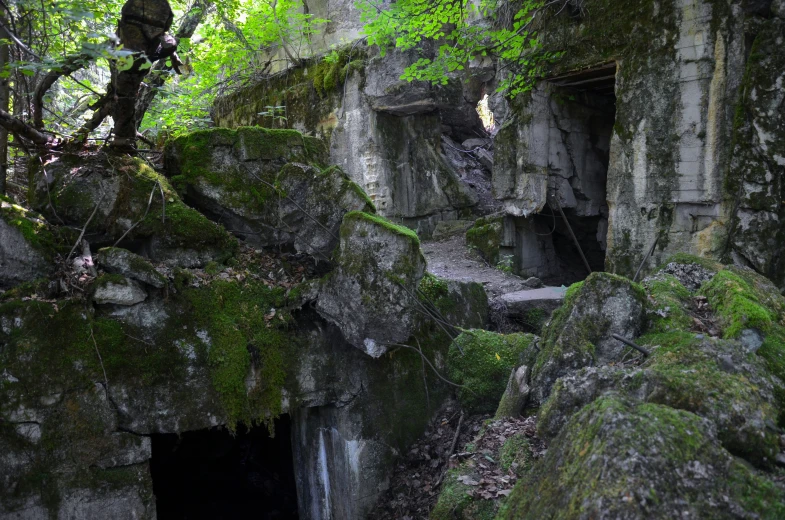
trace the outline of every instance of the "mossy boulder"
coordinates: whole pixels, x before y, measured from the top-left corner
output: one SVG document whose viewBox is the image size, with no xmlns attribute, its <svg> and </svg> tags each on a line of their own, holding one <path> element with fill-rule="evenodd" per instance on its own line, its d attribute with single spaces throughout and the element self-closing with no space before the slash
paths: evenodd
<svg viewBox="0 0 785 520">
<path fill-rule="evenodd" d="M 530 476 L 519 481 L 497 518 L 513 520 L 551 518 L 557 519 L 602 517 L 625 518 L 672 518 L 686 515 L 697 518 L 737 518 L 741 517 L 780 518 L 785 512 L 783 490 L 764 474 L 759 474 L 730 455 L 718 442 L 713 423 L 692 413 L 656 404 L 636 404 L 619 397 L 607 396 L 595 401 L 574 415 L 550 445 L 545 459 L 536 465 Z"/>
<path fill-rule="evenodd" d="M 148 260 L 123 248 L 108 247 L 98 250 L 98 262 L 100 266 L 110 273 L 122 275 L 159 289 L 165 287 L 167 281 L 166 277 L 159 273 Z"/>
<path fill-rule="evenodd" d="M 641 366 L 631 369 L 608 366 L 586 368 L 558 380 L 553 388 L 551 397 L 541 409 L 538 424 L 540 434 L 547 438 L 554 437 L 573 414 L 605 393 L 615 391 L 637 400 L 665 405 L 675 409 L 686 410 L 708 419 L 715 425 L 718 439 L 729 452 L 762 466 L 770 466 L 779 452 L 779 436 L 772 427 L 777 423 L 780 413 L 771 376 L 763 359 L 747 353 L 739 341 L 703 339 L 687 332 L 646 335 L 636 341 L 654 353 Z"/>
<path fill-rule="evenodd" d="M 255 246 L 262 247 L 274 245 L 291 244 L 299 251 L 327 256 L 337 244 L 337 234 L 343 215 L 351 211 L 376 212 L 373 204 L 366 194 L 337 167 L 325 168 L 327 158 L 325 146 L 320 140 L 305 136 L 294 130 L 274 130 L 256 127 L 244 127 L 236 130 L 220 129 L 198 131 L 175 139 L 168 144 L 166 154 L 167 173 L 187 200 L 203 211 L 218 218 L 235 234 Z"/>
<path fill-rule="evenodd" d="M 0 290 L 8 289 L 22 283 L 31 281 L 51 273 L 54 268 L 54 255 L 64 249 L 65 243 L 57 230 L 52 229 L 42 216 L 15 204 L 8 198 L 0 195 Z"/>
<path fill-rule="evenodd" d="M 479 329 L 466 331 L 457 337 L 450 347 L 447 364 L 449 377 L 454 383 L 463 386 L 457 390 L 457 395 L 465 409 L 472 413 L 485 413 L 494 412 L 505 389 L 512 369 L 522 365 L 531 366 L 534 358 L 534 336 L 530 334 L 511 334 L 505 335 Z"/>
<path fill-rule="evenodd" d="M 490 264 L 494 266 L 499 262 L 499 251 L 503 238 L 503 216 L 491 216 L 478 219 L 471 228 L 466 231 L 466 242 L 468 246 L 478 251 L 483 258 Z"/>
<path fill-rule="evenodd" d="M 558 378 L 586 366 L 601 365 L 620 360 L 626 348 L 623 343 L 613 338 L 612 333 L 630 339 L 637 337 L 643 328 L 646 295 L 642 287 L 625 278 L 607 273 L 594 272 L 584 281 L 573 285 L 567 291 L 564 304 L 554 312 L 550 322 L 544 329 L 539 352 L 532 374 L 532 395 L 535 405 L 544 403 L 550 393 L 551 388 Z"/>
<path fill-rule="evenodd" d="M 426 272 L 418 285 L 418 297 L 426 307 L 435 307 L 447 322 L 456 326 L 467 328 L 478 329 L 484 328 L 488 321 L 489 306 L 487 294 L 482 284 L 478 282 L 467 282 L 443 279 Z"/>
<path fill-rule="evenodd" d="M 91 241 L 114 241 L 124 238 L 152 259 L 171 265 L 191 267 L 203 265 L 210 261 L 224 261 L 233 255 L 237 247 L 236 240 L 221 227 L 184 203 L 166 179 L 141 159 L 103 154 L 81 156 L 63 156 L 46 165 L 46 176 L 41 169 L 33 169 L 31 173 L 31 201 L 34 208 L 53 217 L 55 213 L 67 224 L 80 228 L 88 224 L 86 238 Z"/>
<path fill-rule="evenodd" d="M 328 321 L 338 326 L 348 342 L 374 357 L 382 355 L 392 344 L 404 341 L 412 335 L 419 306 L 416 291 L 425 270 L 425 260 L 420 250 L 420 243 L 416 234 L 408 228 L 396 225 L 381 217 L 362 212 L 350 212 L 344 218 L 340 230 L 340 243 L 335 255 L 336 269 L 319 282 L 317 289 L 316 310 Z"/>
</svg>

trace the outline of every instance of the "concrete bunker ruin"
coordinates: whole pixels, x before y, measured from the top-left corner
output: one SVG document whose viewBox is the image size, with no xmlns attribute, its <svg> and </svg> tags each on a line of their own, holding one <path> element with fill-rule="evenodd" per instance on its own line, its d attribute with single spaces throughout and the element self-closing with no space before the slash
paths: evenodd
<svg viewBox="0 0 785 520">
<path fill-rule="evenodd" d="M 584 279 L 592 271 L 604 271 L 609 209 L 606 199 L 611 140 L 614 128 L 616 109 L 615 87 L 616 63 L 612 62 L 588 69 L 548 78 L 531 94 L 530 117 L 527 130 L 521 137 L 527 145 L 522 174 L 524 188 L 531 192 L 529 207 L 507 209 L 500 257 L 510 257 L 517 272 L 525 276 L 536 276 L 551 284 L 568 284 Z"/>
</svg>

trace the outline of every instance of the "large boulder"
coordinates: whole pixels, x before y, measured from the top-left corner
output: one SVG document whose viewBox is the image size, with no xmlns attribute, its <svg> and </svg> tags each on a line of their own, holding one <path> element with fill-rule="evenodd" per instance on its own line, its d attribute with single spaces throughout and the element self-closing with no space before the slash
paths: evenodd
<svg viewBox="0 0 785 520">
<path fill-rule="evenodd" d="M 237 246 L 236 240 L 221 227 L 184 203 L 166 179 L 141 159 L 103 154 L 82 156 L 65 155 L 32 172 L 32 204 L 34 208 L 77 228 L 87 225 L 85 237 L 92 243 L 111 244 L 120 239 L 152 259 L 169 265 L 191 267 L 204 265 L 211 261 L 222 261 L 232 256 Z"/>
<path fill-rule="evenodd" d="M 639 404 L 614 396 L 606 396 L 595 401 L 573 416 L 549 446 L 546 457 L 538 463 L 529 477 L 518 482 L 498 518 L 516 520 L 551 518 L 618 518 L 633 519 L 656 518 L 781 518 L 785 512 L 783 490 L 770 480 L 758 474 L 724 450 L 717 439 L 717 432 L 712 422 L 692 413 L 656 404 Z"/>
<path fill-rule="evenodd" d="M 708 419 L 716 426 L 718 439 L 729 452 L 761 465 L 771 465 L 780 451 L 779 436 L 773 427 L 779 419 L 780 410 L 774 391 L 771 374 L 760 356 L 750 356 L 739 341 L 714 340 L 683 332 L 648 336 L 638 340 L 654 353 L 640 368 L 628 369 L 607 366 L 586 368 L 558 380 L 547 403 L 541 410 L 539 418 L 539 433 L 545 437 L 553 437 L 576 412 L 605 393 L 615 391 L 640 400 L 689 411 Z"/>
<path fill-rule="evenodd" d="M 535 405 L 544 403 L 557 379 L 583 367 L 594 365 L 601 365 L 620 360 L 627 346 L 611 336 L 615 334 L 628 339 L 633 339 L 641 332 L 644 322 L 645 292 L 641 286 L 621 277 L 606 273 L 593 273 L 584 281 L 570 287 L 566 293 L 564 305 L 554 313 L 542 336 L 541 349 L 532 372 L 532 395 Z"/>
<path fill-rule="evenodd" d="M 322 169 L 326 162 L 326 151 L 321 141 L 295 131 L 245 127 L 237 130 L 217 129 L 194 132 L 176 139 L 167 145 L 166 156 L 168 173 L 189 202 L 226 225 L 234 233 L 253 245 L 261 247 L 274 245 L 291 244 L 299 251 L 327 257 L 337 243 L 336 235 L 344 214 L 353 211 L 375 212 L 372 202 L 358 185 L 354 183 L 338 168 Z"/>
<path fill-rule="evenodd" d="M 54 269 L 54 255 L 62 244 L 59 238 L 42 217 L 15 204 L 9 199 L 0 194 L 0 290 L 4 290 L 19 284 L 50 274 Z"/>
<path fill-rule="evenodd" d="M 337 266 L 319 285 L 316 310 L 328 321 L 338 326 L 348 342 L 374 357 L 380 357 L 393 344 L 403 342 L 411 335 L 417 314 L 422 311 L 416 295 L 416 289 L 425 269 L 425 262 L 417 235 L 407 228 L 396 225 L 380 217 L 361 212 L 351 212 L 345 216 L 340 232 L 340 244 L 335 255 Z"/>
</svg>

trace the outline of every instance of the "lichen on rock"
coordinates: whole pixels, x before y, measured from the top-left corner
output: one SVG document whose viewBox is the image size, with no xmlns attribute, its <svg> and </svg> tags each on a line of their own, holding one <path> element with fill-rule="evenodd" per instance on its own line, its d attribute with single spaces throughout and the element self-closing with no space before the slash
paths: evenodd
<svg viewBox="0 0 785 520">
<path fill-rule="evenodd" d="M 518 483 L 498 516 L 502 519 L 580 518 L 604 515 L 628 518 L 668 518 L 682 515 L 686 512 L 695 517 L 732 518 L 748 515 L 759 515 L 763 518 L 777 518 L 785 513 L 782 490 L 731 456 L 719 445 L 713 423 L 692 413 L 657 404 L 636 404 L 618 396 L 607 396 L 598 399 L 574 415 L 550 445 L 546 457 L 536 465 L 531 475 Z"/>
</svg>

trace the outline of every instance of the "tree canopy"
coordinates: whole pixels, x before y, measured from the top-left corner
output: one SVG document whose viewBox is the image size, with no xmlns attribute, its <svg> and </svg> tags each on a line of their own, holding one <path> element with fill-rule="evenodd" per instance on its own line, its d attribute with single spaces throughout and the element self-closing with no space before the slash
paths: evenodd
<svg viewBox="0 0 785 520">
<path fill-rule="evenodd" d="M 131 149 L 139 138 L 152 147 L 163 138 L 210 124 L 209 111 L 215 97 L 298 63 L 309 54 L 309 37 L 328 21 L 311 15 L 302 0 L 50 0 L 0 0 L 0 143 L 0 165 L 8 162 L 3 155 L 3 143 L 10 143 L 16 154 L 38 147 L 52 148 L 68 143 L 104 142 Z M 403 79 L 446 83 L 448 74 L 465 69 L 474 59 L 497 59 L 502 73 L 499 88 L 513 95 L 528 90 L 547 64 L 559 56 L 542 48 L 535 26 L 543 14 L 581 5 L 581 0 L 403 0 L 382 4 L 374 0 L 357 0 L 367 44 L 378 47 L 383 55 L 393 49 L 419 52 L 418 58 L 403 72 Z"/>
</svg>

